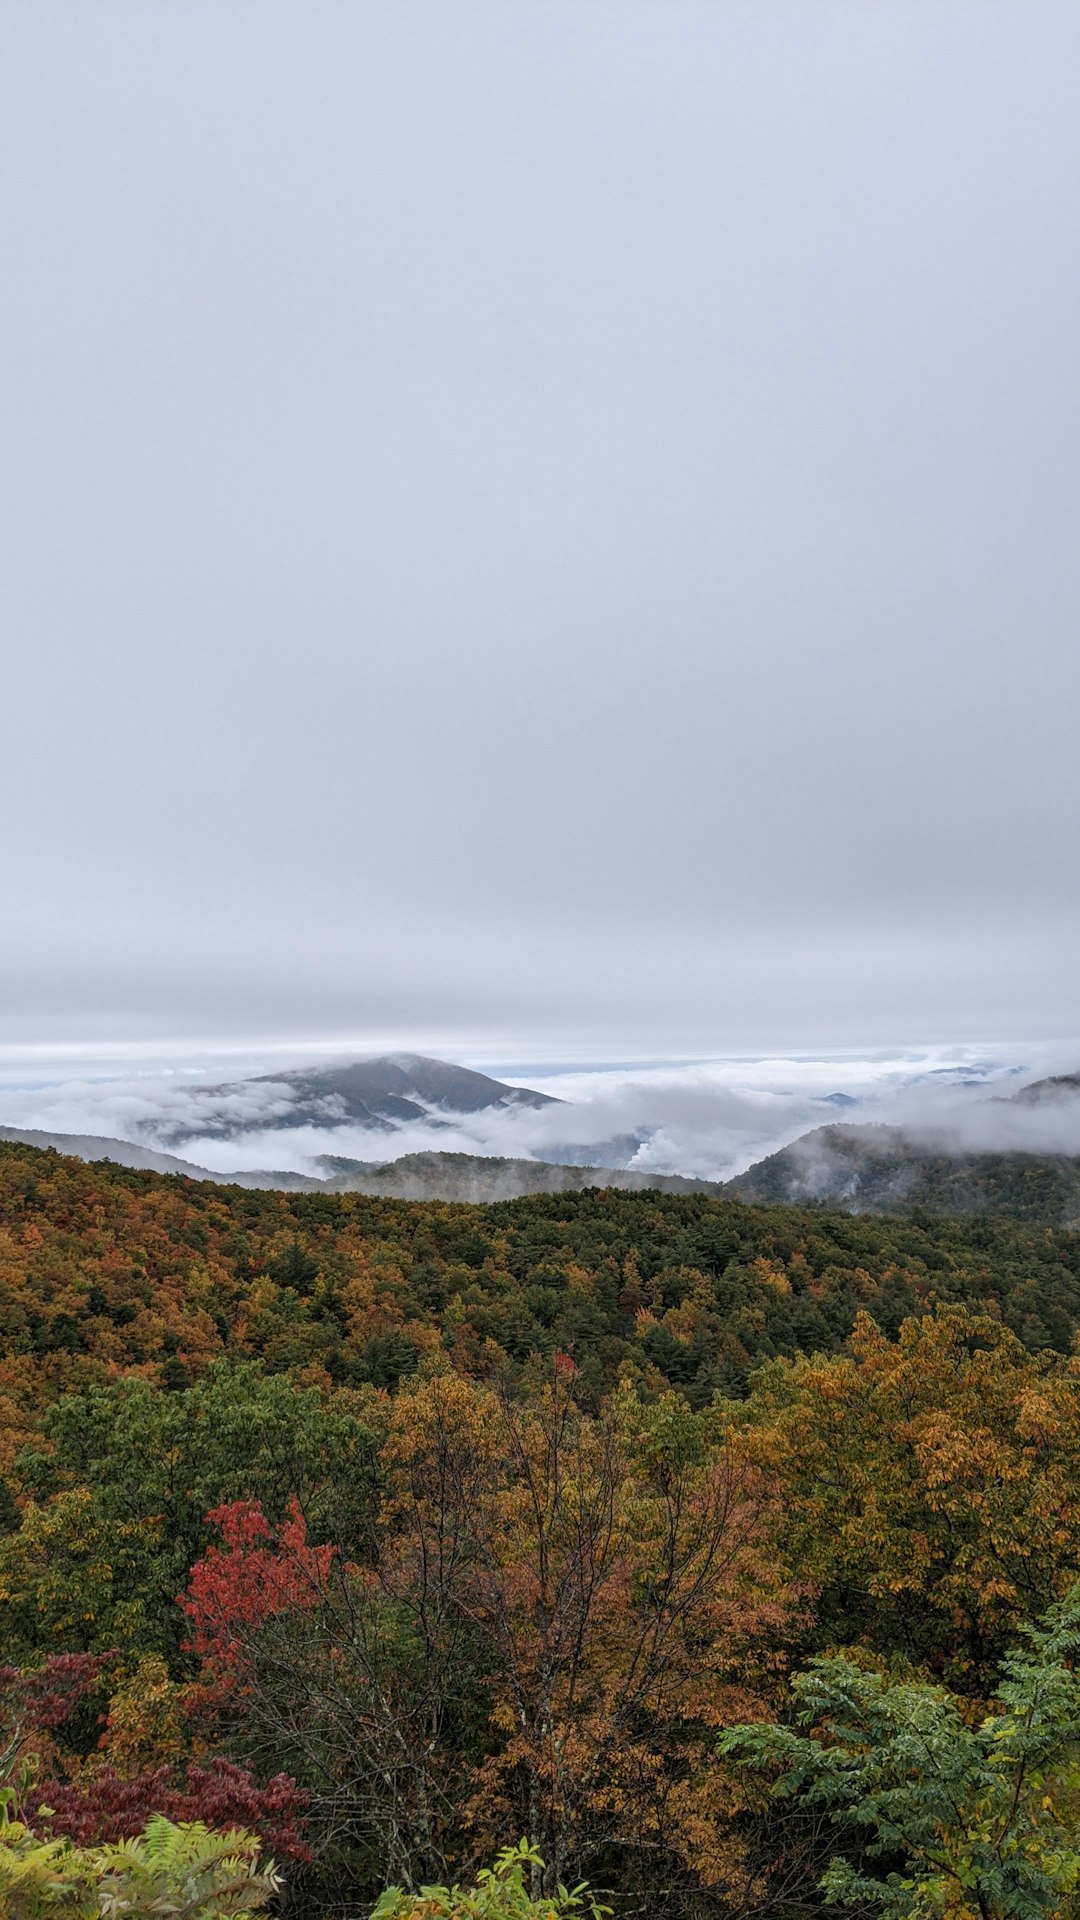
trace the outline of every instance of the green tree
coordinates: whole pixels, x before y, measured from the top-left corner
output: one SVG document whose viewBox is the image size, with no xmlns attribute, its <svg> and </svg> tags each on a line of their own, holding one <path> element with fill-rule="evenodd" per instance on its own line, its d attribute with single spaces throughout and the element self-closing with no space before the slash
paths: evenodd
<svg viewBox="0 0 1080 1920">
<path fill-rule="evenodd" d="M 1041 1626 L 1024 1628 L 1026 1645 L 1005 1658 L 991 1713 L 974 1725 L 956 1695 L 919 1681 L 895 1681 L 841 1657 L 819 1659 L 793 1681 L 795 1727 L 775 1724 L 731 1728 L 720 1738 L 721 1753 L 773 1774 L 772 1793 L 818 1807 L 862 1844 L 831 1860 L 821 1888 L 835 1902 L 903 1920 L 1045 1920 L 1076 1912 L 1080 1885 L 1080 1680 L 1071 1663 L 1080 1644 L 1080 1583 L 1045 1615 Z"/>
<path fill-rule="evenodd" d="M 22 1486 L 31 1495 L 20 1530 L 0 1539 L 0 1632 L 11 1653 L 28 1658 L 40 1647 L 161 1653 L 173 1661 L 184 1624 L 174 1604 L 189 1569 L 212 1538 L 204 1516 L 225 1501 L 255 1499 L 273 1519 L 282 1518 L 291 1499 L 298 1500 L 315 1535 L 330 1531 L 349 1548 L 358 1548 L 373 1513 L 373 1438 L 365 1424 L 312 1389 L 298 1390 L 284 1376 L 263 1377 L 257 1365 L 218 1362 L 194 1387 L 164 1394 L 143 1378 L 128 1377 L 60 1400 L 43 1418 L 43 1444 L 23 1450 L 18 1463 Z"/>
</svg>

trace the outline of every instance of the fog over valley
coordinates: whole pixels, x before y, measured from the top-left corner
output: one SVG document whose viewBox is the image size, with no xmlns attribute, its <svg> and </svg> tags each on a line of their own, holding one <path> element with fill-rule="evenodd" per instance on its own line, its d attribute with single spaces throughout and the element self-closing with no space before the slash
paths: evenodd
<svg viewBox="0 0 1080 1920">
<path fill-rule="evenodd" d="M 272 1169 L 325 1178 L 328 1158 L 379 1164 L 420 1153 L 451 1153 L 727 1180 L 797 1138 L 830 1123 L 899 1128 L 909 1141 L 948 1154 L 991 1152 L 1080 1155 L 1080 1083 L 1063 1078 L 1080 1058 L 1080 1046 L 976 1050 L 925 1049 L 899 1055 L 767 1058 L 564 1069 L 505 1079 L 404 1052 L 351 1065 L 310 1062 L 226 1081 L 208 1069 L 94 1079 L 65 1078 L 48 1085 L 0 1085 L 0 1125 L 52 1134 L 106 1137 L 167 1154 L 222 1175 Z M 1021 1091 L 1035 1082 L 1035 1098 Z"/>
</svg>

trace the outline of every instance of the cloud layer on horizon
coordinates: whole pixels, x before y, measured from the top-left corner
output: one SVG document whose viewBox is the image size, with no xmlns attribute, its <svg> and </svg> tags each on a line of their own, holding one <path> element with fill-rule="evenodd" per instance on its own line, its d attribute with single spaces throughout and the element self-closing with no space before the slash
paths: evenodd
<svg viewBox="0 0 1080 1920">
<path fill-rule="evenodd" d="M 348 1125 L 288 1127 L 292 1090 L 283 1082 L 253 1080 L 227 1087 L 172 1077 L 67 1082 L 0 1091 L 0 1124 L 64 1133 L 103 1135 L 167 1151 L 217 1172 L 265 1169 L 318 1173 L 318 1157 L 327 1153 L 375 1163 L 413 1152 L 438 1151 L 614 1165 L 724 1179 L 815 1127 L 845 1121 L 894 1125 L 927 1144 L 958 1151 L 997 1150 L 1080 1153 L 1080 1098 L 1028 1108 L 1007 1099 L 1018 1086 L 1044 1073 L 1075 1068 L 1075 1054 L 1065 1047 L 1038 1051 L 1005 1048 L 983 1056 L 939 1049 L 890 1057 L 739 1060 L 565 1072 L 538 1082 L 564 1104 L 452 1116 L 433 1112 L 430 1121 L 378 1132 Z M 208 1136 L 199 1129 L 226 1114 L 241 1131 L 231 1141 Z"/>
</svg>

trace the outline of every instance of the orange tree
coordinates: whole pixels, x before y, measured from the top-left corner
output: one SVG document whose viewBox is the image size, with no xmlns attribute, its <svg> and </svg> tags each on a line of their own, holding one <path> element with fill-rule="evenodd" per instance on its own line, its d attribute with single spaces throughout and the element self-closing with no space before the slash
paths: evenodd
<svg viewBox="0 0 1080 1920">
<path fill-rule="evenodd" d="M 787 1557 L 817 1587 L 818 1645 L 858 1644 L 928 1666 L 968 1691 L 982 1692 L 1017 1623 L 1037 1617 L 1080 1570 L 1080 1360 L 1048 1352 L 1032 1355 L 1000 1322 L 952 1308 L 904 1323 L 895 1342 L 860 1315 L 847 1354 L 775 1363 L 758 1373 L 743 1419 L 758 1460 L 775 1471 L 781 1483 Z"/>
</svg>

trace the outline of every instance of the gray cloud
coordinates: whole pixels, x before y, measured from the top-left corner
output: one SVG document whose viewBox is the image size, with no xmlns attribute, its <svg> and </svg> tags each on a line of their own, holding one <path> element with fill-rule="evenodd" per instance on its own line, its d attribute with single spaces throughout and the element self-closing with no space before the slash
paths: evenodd
<svg viewBox="0 0 1080 1920">
<path fill-rule="evenodd" d="M 1002 1100 L 944 1101 L 928 1109 L 925 1102 L 901 1101 L 892 1120 L 918 1143 L 946 1152 L 1015 1152 L 1080 1155 L 1080 1088 L 1074 1096 L 1029 1107 Z"/>
<path fill-rule="evenodd" d="M 634 1054 L 1078 1032 L 1080 765 L 1075 752 L 1080 598 L 1075 96 L 1080 14 L 1051 0 L 913 0 L 902 8 L 635 0 L 493 8 L 463 0 L 66 6 L 13 0 L 0 23 L 2 145 L 5 728 L 0 1040 L 14 1045 L 331 1038 L 464 1051 Z"/>
</svg>

